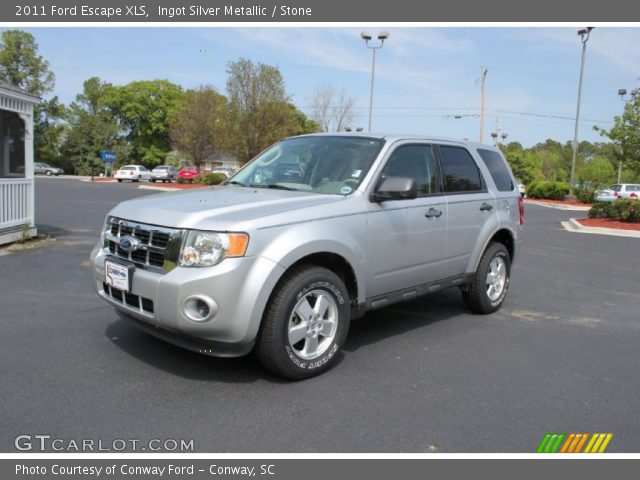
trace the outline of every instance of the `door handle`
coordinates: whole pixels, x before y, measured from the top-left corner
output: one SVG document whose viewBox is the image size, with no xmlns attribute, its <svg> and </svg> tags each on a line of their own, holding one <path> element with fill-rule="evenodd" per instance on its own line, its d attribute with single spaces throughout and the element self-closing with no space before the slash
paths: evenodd
<svg viewBox="0 0 640 480">
<path fill-rule="evenodd" d="M 481 211 L 488 211 L 492 210 L 493 206 L 485 202 L 483 202 L 480 208 Z"/>
<path fill-rule="evenodd" d="M 425 215 L 426 218 L 439 217 L 442 215 L 442 211 L 434 208 L 429 208 L 429 209 Z"/>
</svg>

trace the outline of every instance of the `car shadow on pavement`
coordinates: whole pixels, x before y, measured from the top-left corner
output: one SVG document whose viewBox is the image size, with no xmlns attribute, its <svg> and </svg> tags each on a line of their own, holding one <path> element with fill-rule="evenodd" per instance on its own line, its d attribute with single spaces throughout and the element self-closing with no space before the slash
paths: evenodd
<svg viewBox="0 0 640 480">
<path fill-rule="evenodd" d="M 287 381 L 276 376 L 264 369 L 253 355 L 236 358 L 221 358 L 202 355 L 173 345 L 144 332 L 122 319 L 118 319 L 109 325 L 105 331 L 105 335 L 110 341 L 124 352 L 140 361 L 173 375 L 188 379 L 204 381 L 228 383 L 249 383 L 262 380 L 274 383 L 287 383 Z"/>
<path fill-rule="evenodd" d="M 264 369 L 253 355 L 235 358 L 219 358 L 202 355 L 173 345 L 144 332 L 122 319 L 118 319 L 109 325 L 105 331 L 105 335 L 113 344 L 126 353 L 140 361 L 173 375 L 188 379 L 204 381 L 228 383 L 249 383 L 261 380 L 273 383 L 290 383 L 290 381 L 277 377 Z M 368 313 L 363 317 L 352 322 L 344 350 L 351 353 L 355 352 L 361 347 L 392 339 L 395 336 L 426 327 L 433 323 L 463 314 L 465 310 L 458 289 L 450 289 L 412 301 L 395 305 Z M 342 352 L 337 359 L 337 367 L 345 358 Z"/>
<path fill-rule="evenodd" d="M 465 308 L 458 288 L 451 288 L 407 302 L 395 304 L 385 308 L 369 312 L 359 319 L 352 321 L 349 334 L 343 350 L 349 352 L 355 352 L 361 347 L 388 340 L 411 331 L 423 328 L 437 322 L 468 313 Z"/>
</svg>

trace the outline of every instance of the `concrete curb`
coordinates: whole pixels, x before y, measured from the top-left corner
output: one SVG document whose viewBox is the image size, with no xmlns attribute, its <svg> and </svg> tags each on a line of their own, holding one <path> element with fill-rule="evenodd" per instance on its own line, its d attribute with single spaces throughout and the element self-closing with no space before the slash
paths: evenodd
<svg viewBox="0 0 640 480">
<path fill-rule="evenodd" d="M 529 200 L 525 200 L 525 204 L 531 204 L 554 209 L 569 211 L 589 211 L 591 207 L 575 206 L 568 205 L 552 204 L 548 203 L 539 201 Z"/>
<path fill-rule="evenodd" d="M 561 222 L 561 224 L 567 231 L 581 233 L 586 233 L 621 237 L 636 238 L 640 238 L 640 231 L 626 230 L 598 227 L 586 227 L 580 224 L 575 218 L 571 218 L 570 220 Z"/>
<path fill-rule="evenodd" d="M 168 192 L 177 191 L 181 191 L 185 189 L 167 187 L 163 187 L 148 185 L 141 185 L 137 187 L 139 188 L 137 189 L 149 190 L 164 191 Z"/>
</svg>

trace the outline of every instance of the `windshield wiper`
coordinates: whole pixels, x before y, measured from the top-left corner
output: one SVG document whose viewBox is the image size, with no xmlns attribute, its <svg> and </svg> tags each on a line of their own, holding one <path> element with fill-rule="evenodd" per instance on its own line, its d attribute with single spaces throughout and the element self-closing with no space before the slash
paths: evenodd
<svg viewBox="0 0 640 480">
<path fill-rule="evenodd" d="M 291 187 L 279 184 L 251 184 L 250 187 L 257 188 L 264 188 L 275 189 L 291 191 L 297 191 L 298 189 Z"/>
<path fill-rule="evenodd" d="M 225 182 L 225 185 L 234 185 L 245 186 L 243 182 L 232 180 L 230 181 Z"/>
</svg>

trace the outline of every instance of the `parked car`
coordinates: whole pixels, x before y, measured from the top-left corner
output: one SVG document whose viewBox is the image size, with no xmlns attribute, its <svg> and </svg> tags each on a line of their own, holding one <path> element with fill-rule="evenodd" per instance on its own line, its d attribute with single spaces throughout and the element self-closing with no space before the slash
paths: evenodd
<svg viewBox="0 0 640 480">
<path fill-rule="evenodd" d="M 596 192 L 596 201 L 610 202 L 620 198 L 625 198 L 638 199 L 640 196 L 640 184 L 615 184 L 610 187 Z"/>
<path fill-rule="evenodd" d="M 235 169 L 228 167 L 216 167 L 211 170 L 211 173 L 220 173 L 224 174 L 227 178 L 229 178 L 235 173 Z"/>
<path fill-rule="evenodd" d="M 623 184 L 623 188 L 618 193 L 619 198 L 636 199 L 640 198 L 640 184 Z"/>
<path fill-rule="evenodd" d="M 122 167 L 114 174 L 114 178 L 121 182 L 124 180 L 129 180 L 133 182 L 138 182 L 142 180 L 149 180 L 151 177 L 151 173 L 146 167 L 138 165 L 127 165 Z"/>
<path fill-rule="evenodd" d="M 185 181 L 189 182 L 193 182 L 195 177 L 198 175 L 198 171 L 196 167 L 183 167 L 178 173 L 178 178 L 181 178 Z"/>
<path fill-rule="evenodd" d="M 322 373 L 336 364 L 348 333 L 350 321 L 370 311 L 449 287 L 460 288 L 465 305 L 473 312 L 488 314 L 499 310 L 508 292 L 512 264 L 518 252 L 518 238 L 524 218 L 524 206 L 508 164 L 499 149 L 481 144 L 428 137 L 361 134 L 313 134 L 283 140 L 259 155 L 222 186 L 125 201 L 108 213 L 101 238 L 91 253 L 94 289 L 125 319 L 152 335 L 199 353 L 214 356 L 240 356 L 253 351 L 266 368 L 288 379 L 301 379 Z"/>
<path fill-rule="evenodd" d="M 162 165 L 154 168 L 151 172 L 151 176 L 149 179 L 150 182 L 162 181 L 163 183 L 168 182 L 170 183 L 177 178 L 177 171 L 175 167 L 167 165 Z"/>
<path fill-rule="evenodd" d="M 36 162 L 34 165 L 34 174 L 41 174 L 49 176 L 53 175 L 58 176 L 64 174 L 64 170 L 57 167 L 53 167 L 46 163 L 40 162 Z"/>
</svg>

